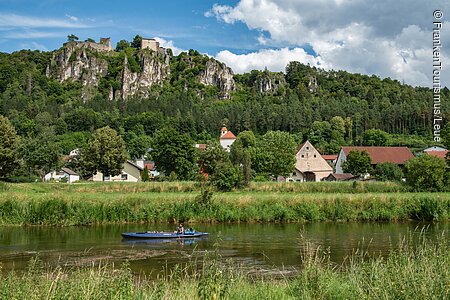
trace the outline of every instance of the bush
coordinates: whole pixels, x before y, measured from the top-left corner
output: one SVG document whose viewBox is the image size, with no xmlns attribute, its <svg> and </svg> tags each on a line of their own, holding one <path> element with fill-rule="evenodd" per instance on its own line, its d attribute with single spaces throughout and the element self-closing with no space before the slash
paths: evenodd
<svg viewBox="0 0 450 300">
<path fill-rule="evenodd" d="M 375 171 L 374 170 L 374 175 L 378 180 L 385 181 L 401 181 L 403 177 L 403 172 L 399 166 L 393 163 L 392 163 L 386 162 L 388 163 L 382 163 L 377 165 Z"/>
<path fill-rule="evenodd" d="M 234 188 L 237 188 L 241 186 L 243 182 L 243 175 L 239 167 L 233 165 L 229 163 L 222 163 L 217 166 L 216 172 L 211 176 L 211 182 L 221 191 L 230 191 Z"/>
<path fill-rule="evenodd" d="M 446 172 L 448 172 L 447 167 L 445 160 L 425 154 L 425 155 L 408 160 L 406 164 L 407 174 L 407 183 L 411 186 L 417 191 L 443 191 L 446 184 Z"/>
</svg>

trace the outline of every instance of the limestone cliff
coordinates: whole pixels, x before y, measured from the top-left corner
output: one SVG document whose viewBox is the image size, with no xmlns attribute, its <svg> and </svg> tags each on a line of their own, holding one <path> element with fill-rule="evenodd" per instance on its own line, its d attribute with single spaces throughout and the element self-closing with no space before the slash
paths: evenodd
<svg viewBox="0 0 450 300">
<path fill-rule="evenodd" d="M 50 63 L 47 68 L 46 73 L 48 77 L 53 78 L 61 82 L 72 81 L 80 81 L 82 87 L 81 96 L 85 101 L 99 92 L 110 99 L 126 99 L 133 96 L 148 97 L 152 85 L 161 85 L 165 82 L 179 80 L 195 74 L 194 81 L 205 85 L 217 87 L 218 97 L 224 99 L 230 98 L 230 92 L 236 89 L 232 70 L 224 64 L 195 51 L 195 55 L 184 53 L 177 57 L 173 57 L 170 51 L 159 47 L 157 52 L 147 49 L 131 49 L 119 52 L 107 49 L 104 45 L 90 42 L 68 42 L 60 49 L 54 52 Z M 171 67 L 176 66 L 172 76 Z"/>
<path fill-rule="evenodd" d="M 50 63 L 47 67 L 46 71 L 46 75 L 61 82 L 80 80 L 83 87 L 81 96 L 84 98 L 88 97 L 88 90 L 97 87 L 101 78 L 107 75 L 108 71 L 108 63 L 106 59 L 94 54 L 99 50 L 91 47 L 90 43 L 82 43 L 70 42 L 65 44 L 62 48 L 54 53 Z M 104 55 L 108 55 L 107 51 Z"/>
<path fill-rule="evenodd" d="M 286 84 L 285 78 L 283 73 L 279 73 L 264 71 L 259 74 L 255 79 L 253 85 L 256 90 L 261 93 L 274 93 L 278 91 L 278 89 Z"/>
<path fill-rule="evenodd" d="M 233 73 L 231 69 L 224 64 L 212 59 L 211 59 L 206 62 L 204 70 L 200 72 L 199 76 L 200 80 L 200 83 L 207 85 L 215 86 L 219 89 L 221 98 L 225 99 L 230 97 L 230 92 L 236 90 L 236 85 L 233 77 Z"/>
<path fill-rule="evenodd" d="M 170 75 L 170 56 L 166 53 L 157 53 L 153 51 L 146 50 L 142 50 L 137 54 L 141 71 L 139 72 L 132 72 L 129 67 L 127 56 L 124 57 L 123 67 L 120 80 L 122 84 L 120 90 L 116 91 L 115 98 L 121 98 L 126 99 L 131 96 L 136 96 L 147 97 L 149 93 L 149 88 L 154 84 L 158 85 L 163 83 Z"/>
</svg>

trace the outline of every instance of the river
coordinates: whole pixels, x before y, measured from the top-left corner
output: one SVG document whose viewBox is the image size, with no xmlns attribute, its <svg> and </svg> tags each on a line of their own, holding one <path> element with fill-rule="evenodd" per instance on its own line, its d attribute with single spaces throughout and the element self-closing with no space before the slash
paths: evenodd
<svg viewBox="0 0 450 300">
<path fill-rule="evenodd" d="M 410 234 L 414 239 L 418 238 L 422 229 L 426 227 L 426 235 L 435 238 L 437 233 L 448 232 L 450 223 L 425 224 L 408 222 L 406 223 L 324 223 L 290 224 L 196 224 L 195 228 L 200 231 L 205 231 L 211 233 L 207 238 L 178 240 L 143 240 L 131 241 L 122 239 L 121 232 L 153 230 L 174 230 L 174 226 L 165 224 L 151 225 L 135 224 L 69 227 L 52 227 L 30 226 L 25 227 L 7 226 L 0 226 L 0 264 L 3 271 L 24 271 L 31 258 L 37 257 L 48 266 L 64 265 L 69 266 L 89 266 L 94 264 L 110 262 L 118 266 L 124 261 L 128 261 L 131 269 L 137 274 L 156 276 L 178 264 L 195 261 L 199 264 L 203 257 L 216 255 L 225 261 L 230 261 L 247 271 L 263 274 L 279 274 L 283 276 L 297 272 L 301 267 L 301 258 L 308 248 L 311 253 L 316 250 L 327 253 L 331 261 L 338 264 L 345 262 L 346 257 L 358 249 L 366 251 L 372 255 L 387 255 L 390 249 L 397 247 L 400 239 Z"/>
</svg>

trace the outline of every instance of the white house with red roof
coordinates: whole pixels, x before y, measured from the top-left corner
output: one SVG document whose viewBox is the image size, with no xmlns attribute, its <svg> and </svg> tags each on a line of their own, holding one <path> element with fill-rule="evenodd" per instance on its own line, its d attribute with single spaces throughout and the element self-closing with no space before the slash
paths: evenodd
<svg viewBox="0 0 450 300">
<path fill-rule="evenodd" d="M 406 161 L 414 157 L 411 151 L 406 147 L 393 147 L 371 146 L 350 146 L 346 147 L 342 147 L 337 159 L 335 169 L 337 174 L 343 174 L 344 172 L 342 166 L 346 159 L 348 155 L 351 151 L 365 151 L 370 155 L 372 167 L 376 167 L 377 164 L 384 163 L 393 163 L 403 167 Z"/>
<path fill-rule="evenodd" d="M 231 145 L 233 144 L 236 139 L 236 136 L 230 131 L 225 127 L 222 127 L 221 130 L 220 139 L 220 143 L 223 148 L 224 149 L 229 152 L 230 150 Z"/>
</svg>

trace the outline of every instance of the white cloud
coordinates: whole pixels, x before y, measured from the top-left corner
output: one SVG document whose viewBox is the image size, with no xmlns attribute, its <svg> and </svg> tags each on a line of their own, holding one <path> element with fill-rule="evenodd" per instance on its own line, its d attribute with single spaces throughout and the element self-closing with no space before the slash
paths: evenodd
<svg viewBox="0 0 450 300">
<path fill-rule="evenodd" d="M 323 67 L 321 57 L 315 57 L 306 53 L 303 48 L 295 48 L 293 49 L 283 48 L 278 50 L 265 49 L 252 53 L 239 55 L 231 53 L 230 51 L 226 50 L 220 52 L 214 57 L 218 60 L 224 62 L 228 66 L 232 68 L 235 73 L 243 73 L 255 69 L 262 70 L 267 68 L 272 71 L 284 71 L 287 64 L 291 61 L 300 61 L 306 64 L 310 64 L 312 66 L 319 66 Z"/>
<path fill-rule="evenodd" d="M 10 39 L 28 39 L 43 38 L 64 37 L 68 34 L 60 32 L 52 32 L 32 31 L 28 31 L 24 32 L 9 32 L 1 37 L 5 38 Z"/>
<path fill-rule="evenodd" d="M 48 51 L 48 49 L 43 45 L 39 43 L 32 41 L 34 42 L 29 43 L 21 44 L 21 47 L 24 49 L 37 50 L 44 51 Z"/>
<path fill-rule="evenodd" d="M 72 21 L 77 22 L 78 20 L 78 18 L 74 16 L 68 14 L 64 15 Z"/>
<path fill-rule="evenodd" d="M 155 37 L 155 41 L 156 39 L 160 44 L 161 47 L 167 48 L 171 48 L 174 55 L 178 55 L 182 52 L 188 51 L 174 46 L 173 40 L 169 40 L 169 41 L 159 37 Z"/>
<path fill-rule="evenodd" d="M 360 0 L 240 0 L 234 7 L 216 4 L 205 15 L 230 24 L 242 21 L 249 29 L 260 31 L 259 45 L 282 44 L 297 48 L 306 44 L 311 45 L 319 57 L 322 67 L 345 70 L 368 74 L 376 74 L 382 77 L 391 77 L 413 85 L 431 85 L 432 57 L 431 59 L 433 10 L 437 8 L 450 12 L 450 2 L 442 0 L 431 1 L 409 0 L 388 0 L 381 2 L 371 2 Z M 277 61 L 283 49 L 279 51 L 259 51 L 251 54 L 237 55 L 223 51 L 217 55 L 218 59 L 235 64 L 238 72 L 242 70 L 248 71 L 251 66 L 262 66 L 256 61 L 248 64 L 243 58 L 263 57 L 268 61 Z M 444 22 L 441 34 L 443 46 L 441 54 L 443 61 L 449 61 L 450 53 L 450 37 L 450 23 Z M 450 85 L 450 76 L 448 72 L 442 76 L 443 85 Z M 305 55 L 296 60 L 306 63 L 312 60 L 311 56 Z M 289 53 L 298 48 L 292 50 L 284 50 Z"/>
<path fill-rule="evenodd" d="M 13 27 L 38 28 L 88 28 L 91 26 L 79 22 L 69 21 L 64 19 L 46 18 L 42 18 L 30 16 L 24 16 L 13 14 L 0 14 L 0 27 L 4 27 L 8 28 Z"/>
</svg>

